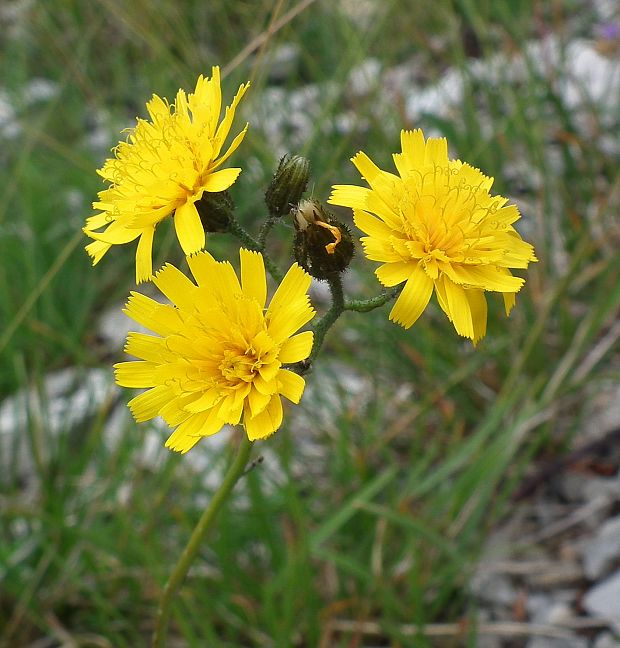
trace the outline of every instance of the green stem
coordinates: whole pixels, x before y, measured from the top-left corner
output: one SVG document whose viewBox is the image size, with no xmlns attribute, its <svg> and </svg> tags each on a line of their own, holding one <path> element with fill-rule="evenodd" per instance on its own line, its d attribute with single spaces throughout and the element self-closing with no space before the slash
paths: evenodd
<svg viewBox="0 0 620 648">
<path fill-rule="evenodd" d="M 206 533 L 211 527 L 218 512 L 230 494 L 238 480 L 243 475 L 252 447 L 252 443 L 244 432 L 235 457 L 228 470 L 220 486 L 195 527 L 189 540 L 174 568 L 165 586 L 160 601 L 156 619 L 156 625 L 151 644 L 152 648 L 163 648 L 166 644 L 167 628 L 171 612 L 172 600 L 182 584 L 198 551 Z"/>
<path fill-rule="evenodd" d="M 308 361 L 314 361 L 320 350 L 325 336 L 327 332 L 335 322 L 344 310 L 345 304 L 343 292 L 342 281 L 340 273 L 335 273 L 333 277 L 329 278 L 328 281 L 332 297 L 332 304 L 330 308 L 313 328 L 314 330 L 314 339 L 312 351 Z"/>
<path fill-rule="evenodd" d="M 257 241 L 260 246 L 262 250 L 264 250 L 266 242 L 267 237 L 276 221 L 279 220 L 278 218 L 273 216 L 269 216 L 265 221 L 261 227 L 259 232 Z"/>
<path fill-rule="evenodd" d="M 368 312 L 382 306 L 396 297 L 401 287 L 395 287 L 386 291 L 375 297 L 363 300 L 349 300 L 345 302 L 344 309 L 345 310 L 360 312 Z"/>
<path fill-rule="evenodd" d="M 240 240 L 243 245 L 247 248 L 256 251 L 261 252 L 264 260 L 265 266 L 272 277 L 277 283 L 281 282 L 284 275 L 267 254 L 264 250 L 264 244 L 252 237 L 235 218 L 231 218 L 229 225 L 229 231 Z"/>
</svg>

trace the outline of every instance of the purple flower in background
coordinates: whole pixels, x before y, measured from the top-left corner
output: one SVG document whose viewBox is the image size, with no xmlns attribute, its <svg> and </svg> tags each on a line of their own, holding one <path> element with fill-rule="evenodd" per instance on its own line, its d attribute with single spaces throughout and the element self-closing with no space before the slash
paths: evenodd
<svg viewBox="0 0 620 648">
<path fill-rule="evenodd" d="M 602 23 L 596 26 L 595 29 L 597 37 L 602 40 L 616 40 L 620 39 L 620 23 L 614 22 L 610 22 L 606 23 Z"/>
</svg>

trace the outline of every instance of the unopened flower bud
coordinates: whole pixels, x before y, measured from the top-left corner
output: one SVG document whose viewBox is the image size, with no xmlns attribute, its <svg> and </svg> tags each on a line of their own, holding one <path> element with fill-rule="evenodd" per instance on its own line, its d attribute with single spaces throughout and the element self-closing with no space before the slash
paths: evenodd
<svg viewBox="0 0 620 648">
<path fill-rule="evenodd" d="M 204 192 L 202 198 L 194 204 L 200 217 L 205 232 L 224 232 L 228 231 L 234 208 L 234 203 L 228 191 L 223 191 L 214 193 Z"/>
<path fill-rule="evenodd" d="M 304 157 L 293 155 L 285 155 L 281 160 L 270 184 L 265 192 L 265 202 L 271 216 L 279 218 L 289 213 L 299 202 L 307 186 L 309 175 L 309 161 Z"/>
<path fill-rule="evenodd" d="M 317 200 L 302 200 L 294 212 L 294 221 L 296 232 L 294 247 L 294 254 L 297 261 L 310 275 L 318 279 L 327 279 L 335 273 L 343 272 L 348 266 L 354 253 L 354 245 L 349 228 L 343 223 L 337 220 Z"/>
</svg>

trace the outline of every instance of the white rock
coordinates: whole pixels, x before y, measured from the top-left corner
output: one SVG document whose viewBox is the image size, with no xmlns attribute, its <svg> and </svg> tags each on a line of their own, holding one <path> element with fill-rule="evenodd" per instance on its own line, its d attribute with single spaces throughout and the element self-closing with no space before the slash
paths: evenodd
<svg viewBox="0 0 620 648">
<path fill-rule="evenodd" d="M 620 501 L 620 474 L 613 477 L 591 477 L 584 483 L 584 500 L 589 501 L 598 498 L 606 497 L 611 502 Z"/>
<path fill-rule="evenodd" d="M 123 349 L 128 332 L 140 329 L 139 325 L 126 315 L 122 311 L 124 304 L 117 304 L 112 307 L 104 311 L 99 318 L 97 330 L 98 335 L 109 349 L 119 352 Z"/>
<path fill-rule="evenodd" d="M 587 484 L 592 478 L 591 476 L 584 473 L 573 471 L 566 471 L 558 481 L 558 487 L 563 497 L 571 503 L 582 503 L 586 500 L 585 491 Z"/>
<path fill-rule="evenodd" d="M 98 368 L 82 371 L 72 368 L 67 368 L 47 375 L 43 380 L 40 388 L 23 389 L 0 403 L 0 471 L 5 474 L 13 474 L 26 479 L 33 473 L 33 459 L 28 435 L 32 433 L 37 443 L 37 451 L 41 453 L 41 459 L 45 460 L 50 440 L 73 428 L 90 417 L 96 415 L 104 404 L 111 401 L 119 391 L 113 380 L 112 370 Z"/>
<path fill-rule="evenodd" d="M 21 127 L 18 122 L 15 110 L 8 97 L 4 92 L 0 90 L 0 137 L 6 139 L 11 139 L 17 136 L 21 131 Z"/>
<path fill-rule="evenodd" d="M 617 426 L 620 419 L 620 386 L 616 381 L 597 385 L 596 394 L 591 406 L 584 413 L 584 435 L 589 439 L 595 440 L 601 438 L 608 432 L 614 430 Z"/>
<path fill-rule="evenodd" d="M 470 584 L 472 591 L 478 599 L 494 606 L 498 605 L 504 607 L 510 606 L 515 602 L 517 595 L 510 579 L 505 575 L 492 572 L 479 572 L 473 578 Z"/>
<path fill-rule="evenodd" d="M 610 632 L 606 632 L 599 635 L 596 639 L 594 643 L 592 648 L 620 648 L 620 638 L 615 638 Z"/>
<path fill-rule="evenodd" d="M 109 157 L 110 150 L 114 143 L 118 140 L 117 133 L 124 128 L 133 127 L 136 123 L 110 124 L 111 120 L 109 112 L 103 108 L 94 108 L 87 115 L 89 127 L 85 139 L 86 144 L 94 152 L 103 157 Z"/>
<path fill-rule="evenodd" d="M 536 637 L 532 639 L 526 644 L 526 648 L 589 648 L 589 642 L 581 637 L 575 636 L 567 636 L 562 638 L 540 637 Z"/>
<path fill-rule="evenodd" d="M 336 361 L 330 361 L 328 357 L 323 357 L 319 363 L 315 366 L 311 375 L 307 380 L 304 394 L 303 407 L 296 409 L 293 415 L 295 419 L 295 428 L 320 429 L 336 432 L 340 419 L 344 412 L 355 413 L 359 416 L 372 396 L 372 381 L 369 375 L 360 374 L 349 365 Z M 307 435 L 301 438 L 307 441 Z"/>
<path fill-rule="evenodd" d="M 373 21 L 378 21 L 380 18 L 380 12 L 384 12 L 387 6 L 382 3 L 375 0 L 341 0 L 333 5 L 344 15 L 349 19 L 360 29 L 364 32 L 371 25 Z"/>
<path fill-rule="evenodd" d="M 575 590 L 555 590 L 550 593 L 535 593 L 531 594 L 527 597 L 526 608 L 528 612 L 530 621 L 535 624 L 552 625 L 561 625 L 565 620 L 575 616 L 572 604 L 576 597 Z"/>
<path fill-rule="evenodd" d="M 367 95 L 374 91 L 380 82 L 381 68 L 381 63 L 378 59 L 372 58 L 368 58 L 350 71 L 348 83 L 350 92 L 353 96 L 358 97 Z"/>
<path fill-rule="evenodd" d="M 598 53 L 591 42 L 577 39 L 570 44 L 566 53 L 567 73 L 567 80 L 563 87 L 564 93 L 564 99 L 568 107 L 580 107 L 587 103 L 595 103 L 599 109 L 618 110 L 618 97 L 620 93 L 620 60 L 606 57 Z"/>
<path fill-rule="evenodd" d="M 620 515 L 606 521 L 600 528 L 596 534 L 585 546 L 583 550 L 583 563 L 586 576 L 591 580 L 595 580 L 600 578 L 606 574 L 616 561 L 620 560 Z M 617 605 L 620 610 L 620 597 Z"/>
<path fill-rule="evenodd" d="M 555 602 L 551 607 L 548 614 L 547 621 L 550 625 L 557 625 L 561 624 L 574 616 L 574 612 L 572 608 L 568 603 L 562 602 Z"/>
<path fill-rule="evenodd" d="M 526 601 L 526 607 L 530 621 L 534 623 L 539 623 L 547 618 L 550 609 L 552 605 L 552 600 L 550 594 L 535 592 L 528 595 Z"/>
<path fill-rule="evenodd" d="M 298 63 L 301 51 L 299 44 L 291 42 L 287 42 L 275 47 L 269 58 L 268 71 L 269 81 L 277 83 L 285 80 L 295 73 L 295 70 Z"/>
<path fill-rule="evenodd" d="M 605 619 L 609 621 L 610 625 L 616 632 L 620 632 L 620 569 L 609 578 L 590 589 L 586 594 L 583 600 L 583 604 L 585 608 L 592 616 Z"/>
<path fill-rule="evenodd" d="M 31 80 L 24 86 L 22 93 L 23 99 L 25 103 L 30 104 L 42 101 L 48 101 L 56 97 L 59 91 L 59 87 L 57 83 L 48 79 L 38 77 Z"/>
</svg>

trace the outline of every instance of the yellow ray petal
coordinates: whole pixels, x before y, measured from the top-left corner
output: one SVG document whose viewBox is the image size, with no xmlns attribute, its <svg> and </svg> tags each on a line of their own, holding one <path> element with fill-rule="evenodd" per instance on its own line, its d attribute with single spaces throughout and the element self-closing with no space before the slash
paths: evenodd
<svg viewBox="0 0 620 648">
<path fill-rule="evenodd" d="M 233 426 L 239 424 L 243 411 L 244 404 L 249 392 L 244 397 L 238 398 L 236 394 L 229 395 L 228 397 L 221 400 L 216 407 L 220 419 L 226 423 Z"/>
<path fill-rule="evenodd" d="M 233 140 L 230 145 L 226 151 L 215 163 L 211 168 L 216 169 L 228 159 L 232 154 L 241 144 L 247 132 L 249 124 L 246 123 L 245 127 L 242 130 Z"/>
<path fill-rule="evenodd" d="M 311 282 L 310 276 L 299 266 L 295 263 L 291 267 L 283 279 L 272 299 L 266 314 L 269 334 L 278 345 L 313 318 L 315 312 L 308 300 L 307 291 Z"/>
<path fill-rule="evenodd" d="M 231 104 L 226 109 L 224 118 L 217 129 L 214 139 L 214 147 L 213 154 L 215 158 L 221 150 L 222 146 L 230 131 L 235 114 L 237 105 L 248 89 L 250 84 L 246 83 L 241 85 Z"/>
<path fill-rule="evenodd" d="M 282 369 L 278 375 L 278 391 L 290 401 L 296 404 L 300 402 L 305 386 L 305 380 L 299 375 L 288 370 Z"/>
<path fill-rule="evenodd" d="M 277 391 L 277 380 L 266 381 L 263 377 L 259 374 L 253 378 L 252 387 L 256 389 L 263 394 L 270 395 L 274 395 Z"/>
<path fill-rule="evenodd" d="M 203 189 L 208 192 L 220 192 L 229 188 L 235 181 L 241 172 L 241 168 L 228 168 L 210 173 L 207 177 L 203 185 Z"/>
<path fill-rule="evenodd" d="M 119 386 L 131 388 L 138 388 L 153 387 L 155 384 L 155 374 L 156 364 L 152 362 L 142 361 L 128 361 L 114 364 L 116 382 Z"/>
<path fill-rule="evenodd" d="M 516 303 L 516 298 L 514 293 L 503 293 L 503 298 L 506 315 L 509 316 Z"/>
<path fill-rule="evenodd" d="M 448 167 L 448 155 L 447 138 L 430 138 L 426 141 L 425 164 L 430 164 L 442 167 Z"/>
<path fill-rule="evenodd" d="M 497 210 L 492 216 L 491 220 L 499 227 L 510 225 L 520 219 L 521 215 L 516 205 L 508 205 Z"/>
<path fill-rule="evenodd" d="M 399 262 L 386 263 L 375 270 L 375 273 L 380 282 L 387 287 L 391 287 L 401 283 L 409 278 L 414 267 L 414 262 L 397 261 Z"/>
<path fill-rule="evenodd" d="M 209 252 L 205 251 L 201 251 L 196 254 L 188 256 L 187 260 L 190 270 L 198 285 L 210 286 L 213 282 L 214 277 L 217 272 L 217 262 Z"/>
<path fill-rule="evenodd" d="M 354 221 L 356 226 L 363 232 L 371 237 L 382 238 L 388 238 L 394 232 L 387 224 L 376 218 L 365 211 L 360 209 L 354 209 Z"/>
<path fill-rule="evenodd" d="M 474 345 L 485 336 L 487 325 L 487 304 L 485 295 L 483 290 L 471 289 L 465 290 L 465 296 L 468 302 L 472 316 L 473 330 L 473 336 L 472 340 Z"/>
<path fill-rule="evenodd" d="M 185 453 L 195 445 L 202 437 L 214 434 L 220 430 L 225 423 L 218 418 L 215 409 L 197 414 L 193 414 L 182 423 L 176 429 L 166 442 L 166 447 L 178 452 Z"/>
<path fill-rule="evenodd" d="M 85 246 L 85 250 L 92 259 L 93 265 L 95 265 L 100 261 L 110 248 L 112 244 L 108 244 L 97 240 L 90 243 Z"/>
<path fill-rule="evenodd" d="M 199 251 L 205 246 L 205 233 L 198 213 L 193 201 L 189 200 L 177 208 L 174 215 L 175 230 L 180 244 L 185 254 L 188 255 Z"/>
<path fill-rule="evenodd" d="M 356 209 L 364 209 L 366 206 L 366 202 L 371 193 L 371 189 L 349 185 L 333 185 L 332 192 L 327 202 L 331 204 Z"/>
<path fill-rule="evenodd" d="M 389 315 L 389 319 L 402 326 L 408 328 L 412 326 L 422 313 L 426 307 L 431 297 L 433 286 L 433 282 L 426 274 L 419 264 L 414 269 L 397 299 Z"/>
<path fill-rule="evenodd" d="M 268 333 L 276 344 L 281 344 L 313 318 L 315 314 L 307 296 L 296 300 L 281 308 L 271 310 L 267 313 L 266 318 Z"/>
<path fill-rule="evenodd" d="M 229 301 L 236 296 L 242 294 L 239 281 L 234 269 L 228 261 L 216 263 L 214 281 L 210 289 L 221 299 L 225 301 Z"/>
<path fill-rule="evenodd" d="M 221 109 L 221 87 L 219 67 L 215 66 L 212 69 L 212 75 L 210 79 L 205 79 L 201 74 L 198 80 L 194 92 L 189 98 L 189 103 L 195 121 L 205 125 L 206 131 L 212 138 L 215 134 L 218 120 L 219 120 Z"/>
<path fill-rule="evenodd" d="M 177 428 L 170 436 L 165 443 L 165 447 L 173 451 L 183 454 L 187 453 L 191 449 L 199 442 L 202 437 L 197 435 L 191 436 L 178 431 Z"/>
<path fill-rule="evenodd" d="M 248 297 L 255 299 L 259 304 L 261 309 L 265 307 L 267 292 L 267 285 L 263 257 L 259 252 L 255 252 L 241 248 L 240 250 L 241 272 L 241 284 L 243 293 Z"/>
<path fill-rule="evenodd" d="M 176 430 L 179 434 L 192 437 L 196 436 L 200 437 L 209 436 L 218 432 L 222 428 L 225 423 L 218 417 L 215 409 L 212 409 L 198 414 L 194 414 L 181 424 Z"/>
<path fill-rule="evenodd" d="M 183 323 L 178 311 L 172 306 L 165 304 L 161 304 L 146 296 L 136 292 L 132 291 L 126 306 L 123 312 L 139 324 L 160 335 L 168 335 L 179 330 Z"/>
<path fill-rule="evenodd" d="M 186 405 L 184 409 L 193 414 L 202 412 L 210 409 L 216 405 L 216 403 L 222 398 L 218 389 L 209 389 L 202 394 L 199 398 Z"/>
<path fill-rule="evenodd" d="M 167 386 L 159 385 L 133 398 L 128 402 L 128 406 L 134 418 L 138 422 L 144 422 L 158 416 L 161 408 L 170 400 L 171 396 L 170 390 Z"/>
<path fill-rule="evenodd" d="M 133 241 L 141 235 L 142 230 L 138 229 L 133 229 L 127 228 L 123 223 L 116 221 L 109 225 L 107 229 L 102 232 L 94 232 L 89 230 L 83 229 L 84 233 L 95 240 L 112 245 L 119 244 L 124 244 Z"/>
<path fill-rule="evenodd" d="M 255 417 L 263 411 L 268 405 L 273 396 L 270 394 L 264 394 L 256 389 L 251 389 L 248 395 L 247 401 L 250 413 L 250 417 Z"/>
<path fill-rule="evenodd" d="M 312 349 L 314 336 L 312 331 L 305 331 L 289 338 L 282 344 L 278 358 L 282 364 L 292 364 L 308 358 Z"/>
<path fill-rule="evenodd" d="M 422 168 L 424 165 L 426 146 L 425 139 L 422 130 L 416 129 L 412 131 L 401 130 L 401 137 L 402 163 L 407 173 L 408 172 Z"/>
<path fill-rule="evenodd" d="M 90 230 L 95 230 L 110 224 L 112 217 L 107 211 L 103 211 L 102 213 L 96 214 L 87 218 L 86 221 L 85 231 Z M 99 203 L 93 203 L 93 208 L 97 210 Z"/>
<path fill-rule="evenodd" d="M 365 180 L 370 184 L 371 184 L 378 175 L 382 173 L 382 171 L 364 152 L 359 151 L 351 160 Z"/>
<path fill-rule="evenodd" d="M 165 264 L 163 268 L 156 273 L 153 282 L 164 295 L 174 304 L 182 308 L 192 309 L 194 302 L 197 288 L 189 278 L 174 266 L 170 264 Z"/>
<path fill-rule="evenodd" d="M 380 195 L 377 191 L 371 192 L 367 198 L 365 208 L 370 212 L 374 213 L 392 229 L 397 232 L 402 231 L 402 218 L 399 212 L 399 200 L 401 196 L 394 195 L 386 202 L 387 193 L 388 189 L 386 187 L 384 193 Z"/>
<path fill-rule="evenodd" d="M 473 317 L 471 307 L 466 295 L 466 290 L 445 277 L 444 283 L 444 287 L 448 310 L 449 317 L 455 327 L 458 334 L 473 340 L 475 337 Z"/>
<path fill-rule="evenodd" d="M 385 263 L 393 263 L 402 261 L 402 257 L 400 253 L 395 250 L 390 241 L 382 238 L 366 237 L 362 237 L 361 240 L 365 255 L 369 260 L 382 262 Z"/>
<path fill-rule="evenodd" d="M 188 412 L 185 408 L 189 403 L 196 399 L 196 394 L 176 396 L 167 403 L 160 409 L 159 414 L 169 426 L 174 427 L 184 422 L 194 415 Z"/>
<path fill-rule="evenodd" d="M 139 240 L 136 255 L 136 283 L 146 281 L 152 278 L 152 247 L 155 228 L 151 227 L 143 230 Z"/>
<path fill-rule="evenodd" d="M 259 414 L 253 417 L 248 416 L 250 408 L 246 409 L 244 420 L 244 424 L 248 438 L 252 441 L 259 439 L 263 439 L 274 433 L 281 425 L 283 414 L 281 400 L 277 394 L 271 400 L 266 408 Z"/>
<path fill-rule="evenodd" d="M 124 349 L 125 353 L 129 354 L 141 359 L 157 363 L 167 360 L 170 356 L 167 350 L 164 338 L 137 332 L 129 332 Z"/>
<path fill-rule="evenodd" d="M 501 272 L 496 266 L 489 265 L 471 266 L 456 264 L 445 264 L 444 271 L 449 278 L 455 283 L 460 284 L 468 284 L 488 291 L 509 292 L 518 292 L 524 284 L 524 279 L 512 276 L 510 273 Z"/>
</svg>

